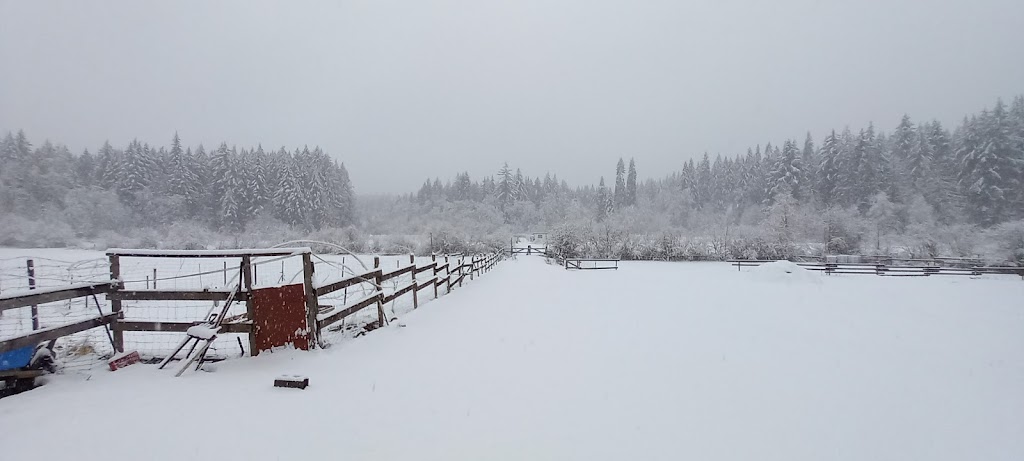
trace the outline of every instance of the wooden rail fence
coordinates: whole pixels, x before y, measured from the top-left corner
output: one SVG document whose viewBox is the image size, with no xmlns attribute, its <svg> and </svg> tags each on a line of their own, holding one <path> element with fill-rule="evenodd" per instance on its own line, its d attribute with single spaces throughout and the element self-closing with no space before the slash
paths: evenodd
<svg viewBox="0 0 1024 461">
<path fill-rule="evenodd" d="M 823 272 L 827 274 L 854 274 L 888 276 L 920 276 L 943 275 L 958 275 L 977 276 L 985 274 L 999 274 L 1020 275 L 1024 280 L 1024 267 L 1011 267 L 977 266 L 964 267 L 945 265 L 937 265 L 944 262 L 940 260 L 904 260 L 913 263 L 929 262 L 933 264 L 922 265 L 918 264 L 903 265 L 874 263 L 842 263 L 800 262 L 794 263 L 805 269 Z M 739 270 L 745 267 L 755 267 L 767 263 L 776 262 L 772 260 L 729 260 L 728 262 Z"/>
<path fill-rule="evenodd" d="M 201 290 L 157 289 L 154 275 L 153 289 L 127 290 L 121 276 L 121 258 L 132 257 L 159 258 L 238 258 L 239 290 L 233 299 L 245 305 L 246 314 L 236 316 L 221 327 L 221 332 L 248 335 L 250 355 L 256 353 L 253 319 L 254 307 L 252 296 L 255 268 L 252 259 L 256 257 L 301 257 L 303 266 L 303 283 L 305 287 L 307 324 L 313 326 L 310 344 L 317 344 L 323 330 L 365 308 L 377 306 L 378 327 L 385 322 L 383 306 L 405 295 L 412 295 L 413 308 L 418 308 L 420 303 L 418 293 L 425 288 L 432 288 L 435 297 L 462 286 L 467 277 L 472 280 L 491 270 L 504 256 L 499 252 L 466 256 L 432 256 L 430 263 L 418 266 L 411 254 L 408 265 L 386 272 L 380 267 L 380 258 L 375 256 L 373 269 L 361 274 L 317 285 L 313 283 L 315 269 L 310 248 L 284 248 L 271 250 L 193 251 L 108 250 L 110 281 L 76 284 L 55 288 L 0 294 L 0 312 L 78 298 L 105 295 L 111 311 L 90 318 L 55 327 L 39 329 L 0 341 L 0 353 L 22 348 L 105 325 L 111 329 L 114 351 L 124 352 L 124 332 L 183 332 L 205 320 L 185 321 L 153 321 L 125 320 L 123 301 L 225 301 L 231 296 L 232 289 Z M 337 309 L 320 305 L 319 298 L 362 283 L 372 284 L 374 291 L 373 295 Z M 386 295 L 382 283 L 407 274 L 411 276 L 412 282 Z"/>
</svg>

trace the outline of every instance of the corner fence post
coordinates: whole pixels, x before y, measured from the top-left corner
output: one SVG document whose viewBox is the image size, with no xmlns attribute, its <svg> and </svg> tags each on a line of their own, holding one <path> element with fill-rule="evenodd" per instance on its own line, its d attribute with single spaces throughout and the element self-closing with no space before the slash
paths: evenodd
<svg viewBox="0 0 1024 461">
<path fill-rule="evenodd" d="M 253 268 L 250 255 L 243 255 L 241 261 L 242 281 L 244 290 L 247 295 L 245 303 L 246 307 L 246 314 L 253 327 L 248 333 L 249 351 L 251 356 L 255 356 L 259 354 L 256 346 L 255 329 L 255 320 L 254 303 L 252 295 L 253 275 Z M 317 335 L 319 338 L 319 331 Z"/>
<path fill-rule="evenodd" d="M 124 342 L 123 331 L 120 320 L 124 316 L 121 314 L 122 308 L 122 302 L 119 298 L 110 300 L 111 308 L 111 312 L 120 314 L 116 318 L 112 325 L 112 330 L 115 353 L 124 352 Z M 119 255 L 114 254 L 109 254 L 110 272 L 110 277 L 114 285 L 114 290 L 120 290 L 124 289 L 124 284 L 121 280 Z"/>
<path fill-rule="evenodd" d="M 315 269 L 310 253 L 303 253 L 302 256 L 304 285 L 306 293 L 307 335 L 308 348 L 313 350 L 316 346 L 318 337 L 317 317 L 318 309 L 318 299 L 315 288 L 312 281 Z"/>
</svg>

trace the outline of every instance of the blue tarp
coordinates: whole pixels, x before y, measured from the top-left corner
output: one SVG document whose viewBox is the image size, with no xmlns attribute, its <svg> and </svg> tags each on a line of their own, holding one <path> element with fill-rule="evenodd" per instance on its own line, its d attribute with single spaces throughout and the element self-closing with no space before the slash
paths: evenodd
<svg viewBox="0 0 1024 461">
<path fill-rule="evenodd" d="M 35 347 L 31 346 L 27 346 L 22 348 L 0 353 L 0 371 L 2 371 L 22 368 L 28 365 L 33 356 Z"/>
</svg>

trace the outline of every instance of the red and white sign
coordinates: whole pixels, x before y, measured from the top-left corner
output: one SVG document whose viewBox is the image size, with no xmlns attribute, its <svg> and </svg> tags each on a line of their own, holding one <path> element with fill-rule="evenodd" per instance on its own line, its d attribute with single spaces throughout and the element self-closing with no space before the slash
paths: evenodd
<svg viewBox="0 0 1024 461">
<path fill-rule="evenodd" d="M 116 355 L 107 362 L 111 371 L 116 371 L 116 370 L 141 361 L 141 359 L 137 351 L 133 351 L 128 353 L 121 353 Z"/>
</svg>

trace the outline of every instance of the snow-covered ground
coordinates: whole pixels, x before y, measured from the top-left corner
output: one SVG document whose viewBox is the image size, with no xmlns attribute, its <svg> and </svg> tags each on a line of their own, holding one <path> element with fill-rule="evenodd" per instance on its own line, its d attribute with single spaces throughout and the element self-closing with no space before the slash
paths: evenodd
<svg viewBox="0 0 1024 461">
<path fill-rule="evenodd" d="M 128 459 L 410 459 L 879 460 L 1024 460 L 1024 282 L 1015 277 L 892 278 L 791 273 L 785 264 L 741 272 L 722 263 L 622 263 L 619 271 L 566 271 L 539 258 L 521 256 L 459 290 L 404 315 L 390 326 L 317 352 L 284 351 L 215 364 L 216 370 L 177 377 L 146 364 L 117 371 L 57 376 L 42 388 L 0 400 L 0 458 L 97 460 Z M 274 378 L 283 374 L 308 375 L 311 386 L 305 390 L 272 388 Z"/>
</svg>

